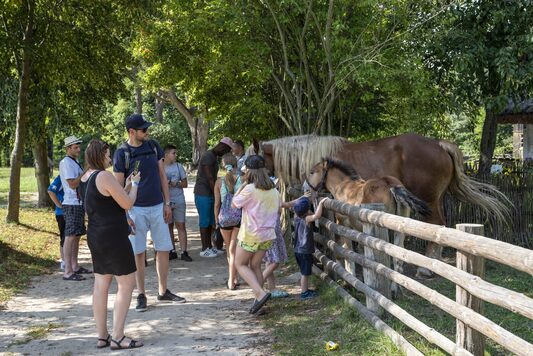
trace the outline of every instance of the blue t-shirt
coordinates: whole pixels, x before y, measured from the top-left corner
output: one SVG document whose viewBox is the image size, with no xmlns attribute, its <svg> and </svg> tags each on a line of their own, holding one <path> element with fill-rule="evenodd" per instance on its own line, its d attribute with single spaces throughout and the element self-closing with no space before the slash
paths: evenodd
<svg viewBox="0 0 533 356">
<path fill-rule="evenodd" d="M 124 174 L 125 179 L 133 172 L 134 166 L 136 161 L 140 161 L 139 168 L 141 175 L 135 206 L 144 207 L 154 206 L 163 203 L 163 198 L 161 182 L 159 173 L 158 162 L 163 158 L 164 154 L 159 144 L 153 140 L 143 142 L 141 146 L 135 147 L 126 144 L 129 148 L 130 155 L 129 160 L 129 167 L 127 172 L 125 166 L 125 148 L 120 147 L 115 151 L 113 161 L 113 171 Z"/>
<path fill-rule="evenodd" d="M 53 181 L 50 185 L 47 190 L 52 192 L 55 193 L 59 201 L 62 203 L 64 198 L 64 192 L 60 176 L 58 175 Z M 58 215 L 63 215 L 63 213 L 62 209 L 56 206 L 55 209 L 55 214 Z"/>
<path fill-rule="evenodd" d="M 313 223 L 306 223 L 305 218 L 301 218 L 296 215 L 294 217 L 295 232 L 294 247 L 294 253 L 313 254 L 315 250 L 314 242 L 314 238 Z"/>
</svg>

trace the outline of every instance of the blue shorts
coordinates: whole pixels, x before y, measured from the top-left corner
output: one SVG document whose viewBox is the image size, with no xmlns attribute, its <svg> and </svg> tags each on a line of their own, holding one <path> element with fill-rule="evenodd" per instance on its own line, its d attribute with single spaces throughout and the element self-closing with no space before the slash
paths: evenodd
<svg viewBox="0 0 533 356">
<path fill-rule="evenodd" d="M 208 196 L 203 196 L 195 195 L 195 203 L 199 216 L 199 228 L 207 228 L 211 226 L 215 225 L 214 212 L 214 197 Z"/>
<path fill-rule="evenodd" d="M 134 206 L 129 211 L 129 215 L 135 224 L 135 235 L 130 235 L 130 241 L 135 254 L 140 254 L 146 251 L 147 234 L 150 230 L 152 240 L 156 251 L 169 251 L 173 249 L 168 226 L 164 220 L 164 214 L 163 203 L 157 205 L 148 207 L 140 207 Z"/>
<path fill-rule="evenodd" d="M 312 274 L 312 270 L 313 260 L 312 254 L 302 253 L 295 253 L 296 260 L 300 269 L 300 271 L 303 276 L 308 276 Z"/>
</svg>

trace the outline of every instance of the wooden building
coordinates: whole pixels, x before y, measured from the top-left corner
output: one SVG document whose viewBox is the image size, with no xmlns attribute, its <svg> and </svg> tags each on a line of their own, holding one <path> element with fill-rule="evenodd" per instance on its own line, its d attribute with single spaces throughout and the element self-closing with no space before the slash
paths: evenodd
<svg viewBox="0 0 533 356">
<path fill-rule="evenodd" d="M 508 123 L 513 124 L 513 158 L 524 160 L 533 159 L 533 99 L 529 99 L 515 105 L 512 101 L 498 116 L 498 123 Z"/>
</svg>

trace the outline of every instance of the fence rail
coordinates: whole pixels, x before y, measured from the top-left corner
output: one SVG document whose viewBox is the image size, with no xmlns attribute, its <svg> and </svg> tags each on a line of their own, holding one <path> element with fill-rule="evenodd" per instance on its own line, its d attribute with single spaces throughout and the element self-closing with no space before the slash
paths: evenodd
<svg viewBox="0 0 533 356">
<path fill-rule="evenodd" d="M 469 264 L 472 255 L 484 264 L 483 258 L 487 258 L 533 275 L 533 251 L 517 246 L 473 234 L 351 205 L 331 199 L 323 205 L 328 212 L 333 211 L 359 220 L 363 223 L 415 236 L 421 239 L 456 248 L 465 259 L 455 267 L 392 244 L 383 240 L 382 233 L 378 232 L 373 236 L 338 224 L 324 217 L 320 219 L 321 233 L 315 234 L 315 241 L 324 247 L 324 251 L 316 250 L 315 256 L 322 266 L 324 271 L 314 269 L 315 273 L 334 287 L 344 299 L 363 313 L 367 320 L 374 320 L 373 325 L 384 332 L 407 354 L 418 354 L 406 340 L 385 328 L 376 326 L 384 322 L 378 317 L 384 309 L 428 340 L 450 354 L 459 355 L 482 355 L 484 345 L 483 337 L 474 341 L 482 344 L 472 345 L 472 339 L 464 336 L 479 332 L 517 355 L 529 355 L 533 353 L 533 345 L 482 315 L 483 308 L 472 310 L 470 301 L 474 298 L 500 306 L 533 320 L 533 300 L 523 294 L 489 283 L 479 276 L 469 273 L 464 266 Z M 455 318 L 458 324 L 465 326 L 462 331 L 458 326 L 455 342 L 434 330 L 397 305 L 389 298 L 391 281 L 423 298 Z M 389 258 L 398 259 L 409 263 L 427 268 L 457 285 L 457 296 L 455 301 L 411 278 L 390 268 L 388 260 L 379 259 L 378 254 L 384 254 Z M 341 287 L 326 276 L 333 274 L 366 295 L 367 305 L 365 309 L 358 307 L 346 291 L 340 292 Z M 356 263 L 363 266 L 365 281 L 359 280 L 355 275 L 327 256 L 335 256 L 349 262 Z M 349 242 L 348 247 L 354 241 L 365 246 L 365 255 L 357 253 L 350 248 L 343 248 L 338 242 L 339 238 Z M 374 274 L 380 279 L 388 280 L 388 284 L 378 283 L 368 277 Z M 289 194 L 298 195 L 297 190 L 289 190 Z M 367 254 L 367 250 L 372 250 L 376 253 Z"/>
</svg>

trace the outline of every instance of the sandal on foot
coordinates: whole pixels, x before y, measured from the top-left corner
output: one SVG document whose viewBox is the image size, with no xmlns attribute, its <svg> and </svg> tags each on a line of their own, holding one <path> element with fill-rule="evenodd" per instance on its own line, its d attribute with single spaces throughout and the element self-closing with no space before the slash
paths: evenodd
<svg viewBox="0 0 533 356">
<path fill-rule="evenodd" d="M 103 342 L 105 343 L 101 345 L 97 345 L 98 350 L 99 349 L 104 348 L 110 346 L 111 340 L 111 336 L 109 333 L 108 335 L 105 339 L 101 338 L 98 338 L 98 342 Z"/>
<path fill-rule="evenodd" d="M 126 337 L 125 335 L 118 341 L 111 338 L 111 343 L 116 344 L 110 346 L 110 349 L 113 350 L 127 349 L 138 348 L 143 346 L 145 345 L 141 342 L 137 340 L 131 339 L 130 340 L 129 344 L 126 346 L 122 346 L 122 342 Z"/>
<path fill-rule="evenodd" d="M 73 273 L 80 274 L 89 274 L 93 272 L 83 267 L 79 267 L 79 269 Z"/>
<path fill-rule="evenodd" d="M 63 277 L 63 280 L 70 281 L 81 281 L 86 279 L 86 278 L 78 274 L 74 273 L 68 277 Z"/>
<path fill-rule="evenodd" d="M 250 310 L 250 314 L 256 314 L 265 304 L 270 298 L 271 297 L 271 293 L 267 293 L 261 300 L 255 300 Z"/>
</svg>

